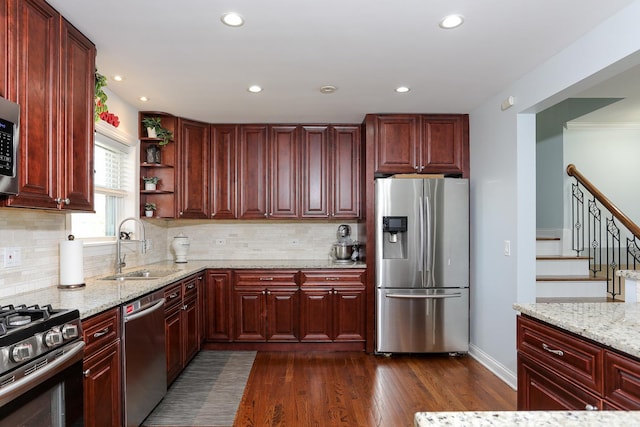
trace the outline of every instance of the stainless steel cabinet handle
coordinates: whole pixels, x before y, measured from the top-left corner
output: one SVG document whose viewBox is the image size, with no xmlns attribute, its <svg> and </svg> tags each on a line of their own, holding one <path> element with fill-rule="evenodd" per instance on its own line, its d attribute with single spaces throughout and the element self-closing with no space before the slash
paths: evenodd
<svg viewBox="0 0 640 427">
<path fill-rule="evenodd" d="M 542 346 L 544 350 L 551 353 L 559 356 L 563 356 L 564 354 L 564 352 L 560 350 L 553 349 L 546 344 L 543 343 Z"/>
<path fill-rule="evenodd" d="M 169 295 L 169 299 L 171 299 L 175 298 L 179 296 L 179 293 L 175 292 L 177 293 L 173 293 Z"/>
<path fill-rule="evenodd" d="M 337 281 L 341 279 L 338 277 L 326 277 L 325 280 L 328 281 Z"/>
<path fill-rule="evenodd" d="M 109 327 L 108 327 L 94 333 L 93 336 L 94 338 L 98 338 L 105 335 L 109 332 Z"/>
<path fill-rule="evenodd" d="M 188 305 L 183 305 L 183 308 L 182 306 L 183 311 L 186 311 L 188 309 Z"/>
<path fill-rule="evenodd" d="M 272 277 L 260 277 L 259 280 L 262 281 L 272 281 L 275 279 Z"/>
<path fill-rule="evenodd" d="M 598 411 L 598 408 L 595 406 L 588 404 L 585 406 L 585 410 L 590 411 Z"/>
<path fill-rule="evenodd" d="M 195 284 L 191 283 L 187 285 L 187 289 L 193 289 L 195 286 Z"/>
</svg>

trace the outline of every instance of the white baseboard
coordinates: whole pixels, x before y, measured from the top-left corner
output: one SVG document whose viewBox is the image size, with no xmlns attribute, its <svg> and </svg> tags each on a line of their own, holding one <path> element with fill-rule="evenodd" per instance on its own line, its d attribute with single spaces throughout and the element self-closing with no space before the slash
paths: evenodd
<svg viewBox="0 0 640 427">
<path fill-rule="evenodd" d="M 513 389 L 517 391 L 517 375 L 513 372 L 509 370 L 503 365 L 475 346 L 471 344 L 469 346 L 469 355 L 471 356 Z"/>
</svg>

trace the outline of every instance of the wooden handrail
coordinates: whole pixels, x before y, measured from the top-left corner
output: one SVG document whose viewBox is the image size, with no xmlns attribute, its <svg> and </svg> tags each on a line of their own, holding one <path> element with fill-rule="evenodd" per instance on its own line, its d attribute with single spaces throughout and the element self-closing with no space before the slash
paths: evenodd
<svg viewBox="0 0 640 427">
<path fill-rule="evenodd" d="M 637 225 L 627 216 L 585 177 L 577 169 L 574 164 L 569 164 L 566 170 L 568 175 L 576 178 L 595 198 L 637 238 L 640 238 L 640 227 Z"/>
</svg>

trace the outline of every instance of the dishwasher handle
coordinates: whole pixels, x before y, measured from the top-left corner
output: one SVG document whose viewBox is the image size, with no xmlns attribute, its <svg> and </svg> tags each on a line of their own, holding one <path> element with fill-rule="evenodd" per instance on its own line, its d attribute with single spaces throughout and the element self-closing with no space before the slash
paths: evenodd
<svg viewBox="0 0 640 427">
<path fill-rule="evenodd" d="M 149 314 L 152 312 L 157 310 L 164 306 L 165 300 L 166 299 L 162 298 L 156 302 L 151 303 L 141 310 L 134 313 L 130 315 L 124 315 L 124 323 L 132 321 Z"/>
</svg>

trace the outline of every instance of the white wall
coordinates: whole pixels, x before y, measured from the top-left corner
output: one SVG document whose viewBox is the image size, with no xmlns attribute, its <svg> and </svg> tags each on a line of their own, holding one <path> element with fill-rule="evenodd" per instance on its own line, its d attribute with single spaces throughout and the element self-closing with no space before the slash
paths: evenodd
<svg viewBox="0 0 640 427">
<path fill-rule="evenodd" d="M 535 302 L 535 296 L 535 113 L 559 102 L 640 62 L 640 0 L 638 0 L 585 35 L 561 52 L 470 112 L 471 206 L 472 253 L 471 268 L 471 353 L 515 387 L 516 369 L 516 356 L 515 313 L 511 306 L 513 302 Z M 515 96 L 516 105 L 503 113 L 500 108 L 501 102 L 509 95 Z M 512 255 L 508 258 L 503 255 L 503 240 L 511 240 Z"/>
</svg>

